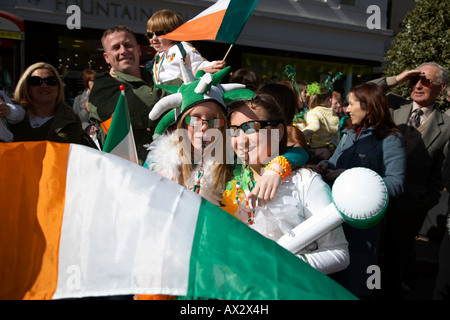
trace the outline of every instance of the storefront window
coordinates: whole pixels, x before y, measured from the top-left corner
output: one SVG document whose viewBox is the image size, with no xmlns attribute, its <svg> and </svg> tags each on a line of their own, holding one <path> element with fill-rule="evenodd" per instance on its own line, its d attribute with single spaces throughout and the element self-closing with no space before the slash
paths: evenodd
<svg viewBox="0 0 450 320">
<path fill-rule="evenodd" d="M 98 72 L 108 71 L 109 67 L 103 56 L 103 49 L 99 38 L 94 39 L 81 37 L 58 36 L 58 63 L 56 67 L 62 76 L 66 85 L 66 94 L 69 103 L 79 94 L 84 90 L 82 78 L 84 69 L 92 69 Z M 152 59 L 154 55 L 154 50 L 144 44 L 141 44 L 141 62 L 142 64 Z"/>
<path fill-rule="evenodd" d="M 58 55 L 58 70 L 63 77 L 67 90 L 66 94 L 69 99 L 73 98 L 82 92 L 84 89 L 82 78 L 84 69 L 93 69 L 99 72 L 106 71 L 108 67 L 102 55 L 103 52 L 100 40 L 78 37 L 59 36 L 58 41 L 59 54 Z"/>
<path fill-rule="evenodd" d="M 334 77 L 339 72 L 343 73 L 341 79 L 336 83 L 335 88 L 344 94 L 347 93 L 351 86 L 354 84 L 370 80 L 374 68 L 370 66 L 341 62 L 295 58 L 255 54 L 243 53 L 242 67 L 250 69 L 256 73 L 262 86 L 267 83 L 289 80 L 285 72 L 286 65 L 291 65 L 296 71 L 295 81 L 305 81 L 309 83 L 317 81 L 322 82 L 326 80 L 328 76 Z"/>
<path fill-rule="evenodd" d="M 16 16 L 0 10 L 0 90 L 4 91 L 9 97 L 12 97 L 16 86 L 24 67 L 23 54 L 23 43 L 24 33 L 23 20 Z"/>
<path fill-rule="evenodd" d="M 0 90 L 4 91 L 9 97 L 12 97 L 14 92 L 14 88 L 18 80 L 19 75 L 16 69 L 16 62 L 18 57 L 15 53 L 15 48 L 17 44 L 14 40 L 8 39 L 0 39 L 0 46 L 1 50 L 0 57 Z"/>
</svg>

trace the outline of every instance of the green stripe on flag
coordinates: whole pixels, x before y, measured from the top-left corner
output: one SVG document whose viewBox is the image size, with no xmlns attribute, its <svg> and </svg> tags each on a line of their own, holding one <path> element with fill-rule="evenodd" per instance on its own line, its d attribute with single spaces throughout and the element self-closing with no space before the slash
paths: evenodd
<svg viewBox="0 0 450 320">
<path fill-rule="evenodd" d="M 204 297 L 232 300 L 275 300 L 335 300 L 339 299 L 348 300 L 357 299 L 352 294 L 327 276 L 316 270 L 288 251 L 271 240 L 267 239 L 221 209 L 203 199 L 200 207 L 191 255 L 188 291 L 188 297 L 200 298 Z"/>
<path fill-rule="evenodd" d="M 227 9 L 221 25 L 216 36 L 216 40 L 226 42 L 234 45 L 236 41 L 253 12 L 259 0 L 230 0 L 230 2 Z"/>
<path fill-rule="evenodd" d="M 121 93 L 118 100 L 116 106 L 108 133 L 103 147 L 103 151 L 109 153 L 127 136 L 130 131 L 130 123 L 131 123 L 126 100 L 125 96 Z"/>
</svg>

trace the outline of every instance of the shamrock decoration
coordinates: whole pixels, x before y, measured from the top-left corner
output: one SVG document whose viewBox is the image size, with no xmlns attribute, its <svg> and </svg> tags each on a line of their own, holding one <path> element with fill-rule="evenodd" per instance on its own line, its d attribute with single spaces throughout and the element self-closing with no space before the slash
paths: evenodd
<svg viewBox="0 0 450 320">
<path fill-rule="evenodd" d="M 303 98 L 299 88 L 296 81 L 295 80 L 296 71 L 295 70 L 291 65 L 286 65 L 285 70 L 285 72 L 289 79 L 295 86 L 299 95 L 300 99 L 301 99 L 303 104 L 305 105 L 305 103 L 303 100 Z"/>
<path fill-rule="evenodd" d="M 331 80 L 331 76 L 328 76 L 324 83 L 324 85 L 328 88 L 329 92 L 333 90 L 333 86 L 336 80 L 342 79 L 341 78 L 342 73 L 340 72 L 338 72 Z"/>
<path fill-rule="evenodd" d="M 290 65 L 286 65 L 285 70 L 285 72 L 291 82 L 295 82 L 295 78 L 296 72 L 294 68 Z"/>
</svg>

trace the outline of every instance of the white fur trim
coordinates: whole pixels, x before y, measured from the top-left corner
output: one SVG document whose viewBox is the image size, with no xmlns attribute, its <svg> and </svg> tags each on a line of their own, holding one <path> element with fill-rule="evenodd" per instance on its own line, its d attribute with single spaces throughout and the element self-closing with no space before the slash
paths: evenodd
<svg viewBox="0 0 450 320">
<path fill-rule="evenodd" d="M 164 134 L 159 136 L 158 135 L 158 139 L 154 140 L 151 144 L 145 145 L 149 151 L 146 162 L 147 162 L 149 169 L 169 179 L 178 183 L 178 181 L 180 174 L 181 159 L 179 155 L 179 150 L 173 139 L 173 134 Z"/>
<path fill-rule="evenodd" d="M 151 170 L 177 183 L 182 184 L 179 180 L 181 174 L 180 169 L 182 162 L 178 145 L 176 143 L 178 136 L 174 133 L 168 133 L 161 135 L 149 145 L 145 145 L 149 151 L 146 162 L 150 170 Z M 200 195 L 210 202 L 218 206 L 222 197 L 223 186 L 219 185 L 217 189 L 214 189 L 214 184 L 215 174 L 212 173 L 215 163 L 214 159 L 204 159 L 203 166 L 203 171 L 204 173 L 200 181 Z M 200 166 L 198 165 L 192 172 L 186 187 L 192 188 L 196 182 Z M 209 152 L 205 152 L 205 154 L 209 154 Z M 208 146 L 208 148 L 213 146 Z"/>
</svg>

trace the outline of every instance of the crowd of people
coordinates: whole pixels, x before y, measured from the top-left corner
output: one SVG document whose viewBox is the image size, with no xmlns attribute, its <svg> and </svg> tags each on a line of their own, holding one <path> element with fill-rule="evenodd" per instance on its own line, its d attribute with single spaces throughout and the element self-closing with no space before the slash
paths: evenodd
<svg viewBox="0 0 450 320">
<path fill-rule="evenodd" d="M 276 242 L 295 227 L 333 202 L 331 188 L 336 178 L 346 170 L 357 167 L 369 168 L 381 176 L 388 190 L 389 203 L 384 220 L 376 226 L 366 229 L 358 229 L 344 224 L 329 232 L 294 254 L 316 269 L 330 276 L 361 299 L 402 299 L 402 282 L 414 251 L 414 241 L 428 211 L 438 203 L 441 190 L 449 188 L 449 165 L 450 117 L 435 106 L 437 96 L 448 89 L 448 70 L 433 62 L 426 62 L 414 69 L 353 86 L 346 97 L 324 84 L 286 81 L 262 85 L 252 70 L 240 69 L 231 73 L 228 89 L 219 83 L 231 72 L 224 61 L 208 61 L 189 43 L 172 41 L 163 37 L 184 23 L 180 16 L 169 10 L 161 10 L 153 15 L 147 23 L 146 37 L 156 52 L 155 59 L 140 66 L 140 49 L 133 31 L 125 26 L 116 26 L 105 31 L 101 40 L 105 60 L 110 66 L 110 71 L 101 73 L 86 69 L 83 79 L 85 89 L 71 108 L 65 102 L 63 80 L 52 65 L 42 62 L 29 66 L 19 80 L 12 99 L 4 98 L 0 105 L 0 140 L 6 142 L 46 140 L 56 142 L 81 144 L 101 150 L 109 130 L 108 126 L 120 94 L 119 85 L 124 85 L 139 164 L 196 192 L 266 237 Z M 434 298 L 443 300 L 449 296 L 449 220 L 444 236 Z M 370 265 L 381 265 L 381 290 L 368 289 L 367 270 Z M 389 88 L 409 81 L 411 90 L 410 100 L 388 92 Z M 220 162 L 210 150 L 227 147 L 228 138 L 235 154 L 230 164 L 224 151 Z M 184 87 L 180 102 L 164 86 Z M 216 139 L 205 139 L 209 129 L 217 132 Z M 202 162 L 192 161 L 196 152 L 202 154 Z M 166 299 L 161 296 L 141 296 L 142 299 Z M 162 113 L 159 108 L 163 104 L 169 107 Z M 187 133 L 179 143 L 179 132 Z"/>
</svg>

